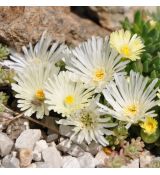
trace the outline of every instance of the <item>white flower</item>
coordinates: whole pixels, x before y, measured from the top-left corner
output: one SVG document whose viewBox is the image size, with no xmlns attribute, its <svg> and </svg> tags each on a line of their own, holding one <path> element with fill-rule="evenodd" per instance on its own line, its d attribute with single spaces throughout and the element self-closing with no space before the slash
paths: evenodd
<svg viewBox="0 0 160 175">
<path fill-rule="evenodd" d="M 98 105 L 100 106 L 103 112 L 111 115 L 119 120 L 128 122 L 128 128 L 131 124 L 136 123 L 140 121 L 144 121 L 147 116 L 153 117 L 156 116 L 156 115 L 152 109 L 154 107 L 157 105 L 157 101 L 154 100 L 155 96 L 156 98 L 156 93 L 157 89 L 152 89 L 154 88 L 156 84 L 158 79 L 153 80 L 151 84 L 147 86 L 146 86 L 148 82 L 148 78 L 146 78 L 139 74 L 132 71 L 130 73 L 130 78 L 129 82 L 125 76 L 119 76 L 115 75 L 115 82 L 111 82 L 106 88 L 103 92 L 104 97 L 111 107 L 106 106 L 99 103 Z"/>
<path fill-rule="evenodd" d="M 24 115 L 26 116 L 30 116 L 34 113 L 36 113 L 36 117 L 39 119 L 43 118 L 43 117 L 49 113 L 47 104 L 44 103 L 44 101 L 46 97 L 44 90 L 44 85 L 48 78 L 52 76 L 54 75 L 52 74 L 58 74 L 59 69 L 55 67 L 52 66 L 54 65 L 48 65 L 47 70 L 44 65 L 41 64 L 37 67 L 36 65 L 32 65 L 32 67 L 29 67 L 24 70 L 24 73 L 18 74 L 17 75 L 15 78 L 15 79 L 17 82 L 17 84 L 15 83 L 12 84 L 12 89 L 18 93 L 14 96 L 19 99 L 18 102 L 18 107 L 19 107 L 21 111 L 25 111 Z"/>
<path fill-rule="evenodd" d="M 56 42 L 52 44 L 52 38 L 45 32 L 44 31 L 41 38 L 35 46 L 34 49 L 31 43 L 29 43 L 29 49 L 28 49 L 24 46 L 22 49 L 24 53 L 23 56 L 21 53 L 21 55 L 17 53 L 12 53 L 12 55 L 10 57 L 11 61 L 7 60 L 2 63 L 1 64 L 9 67 L 13 69 L 17 72 L 22 72 L 26 67 L 31 66 L 34 64 L 38 65 L 39 64 L 41 63 L 47 67 L 48 64 L 53 64 L 53 65 L 58 61 L 64 57 L 63 52 L 66 46 L 57 42 Z"/>
<path fill-rule="evenodd" d="M 125 31 L 122 29 L 123 30 L 116 31 L 111 33 L 110 38 L 110 43 L 111 47 L 117 50 L 122 56 L 131 60 L 134 61 L 137 59 L 140 59 L 140 55 L 144 50 L 144 45 L 140 37 L 137 36 L 137 34 L 132 35 L 130 31 Z"/>
<path fill-rule="evenodd" d="M 104 39 L 100 37 L 92 37 L 92 38 L 81 44 L 77 47 L 75 49 L 71 50 L 68 56 L 66 59 L 66 65 L 67 63 L 66 69 L 67 69 L 75 74 L 79 77 L 79 79 L 85 83 L 87 87 L 94 87 L 96 92 L 101 92 L 102 90 L 113 78 L 114 73 L 118 73 L 122 74 L 122 72 L 126 66 L 126 64 L 130 61 L 125 61 L 121 62 L 121 57 L 115 50 L 110 48 L 109 45 L 108 40 L 108 36 Z"/>
<path fill-rule="evenodd" d="M 88 105 L 88 103 L 90 100 L 93 94 L 93 90 L 92 89 L 88 89 L 86 90 L 82 82 L 74 82 L 72 81 L 73 77 L 69 72 L 60 72 L 58 76 L 54 76 L 54 78 L 49 80 L 46 85 L 46 90 L 45 92 L 47 100 L 44 102 L 49 106 L 48 109 L 51 110 L 53 109 L 55 112 L 63 114 L 61 115 L 63 116 L 69 116 L 76 111 L 83 108 Z"/>
<path fill-rule="evenodd" d="M 66 119 L 62 119 L 57 122 L 58 124 L 67 125 L 73 126 L 73 133 L 71 137 L 70 138 L 71 140 L 75 140 L 76 139 L 78 143 L 83 143 L 81 142 L 86 141 L 89 145 L 93 139 L 96 142 L 98 142 L 104 146 L 108 145 L 109 144 L 105 137 L 114 133 L 106 128 L 110 128 L 116 126 L 117 124 L 110 122 L 110 118 L 108 117 L 102 117 L 99 111 L 98 110 L 96 103 L 97 100 L 93 99 L 89 106 L 83 109 L 78 111 L 70 117 Z"/>
</svg>

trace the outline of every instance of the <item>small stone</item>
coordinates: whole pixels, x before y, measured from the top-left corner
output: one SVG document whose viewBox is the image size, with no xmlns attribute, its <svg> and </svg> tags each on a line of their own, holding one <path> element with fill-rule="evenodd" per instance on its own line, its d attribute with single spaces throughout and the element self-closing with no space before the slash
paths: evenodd
<svg viewBox="0 0 160 175">
<path fill-rule="evenodd" d="M 80 165 L 77 159 L 77 158 L 70 156 L 64 156 L 63 159 L 63 166 L 61 167 L 66 168 L 80 168 Z"/>
<path fill-rule="evenodd" d="M 56 141 L 58 138 L 58 134 L 52 134 L 48 135 L 46 141 L 47 139 L 48 144 L 49 143 L 53 141 Z"/>
<path fill-rule="evenodd" d="M 81 168 L 94 168 L 96 166 L 94 157 L 89 153 L 87 152 L 85 152 L 82 156 L 78 157 L 78 160 Z"/>
<path fill-rule="evenodd" d="M 2 156 L 2 157 L 9 154 L 10 153 L 13 146 L 13 141 L 4 133 L 0 132 L 0 156 Z"/>
<path fill-rule="evenodd" d="M 53 168 L 52 164 L 48 162 L 36 162 L 36 167 L 39 168 Z"/>
<path fill-rule="evenodd" d="M 73 127 L 65 125 L 60 125 L 59 129 L 60 135 L 64 136 L 69 137 L 73 134 L 73 130 L 72 132 Z"/>
<path fill-rule="evenodd" d="M 65 153 L 68 151 L 71 146 L 71 141 L 69 139 L 65 139 L 61 138 L 60 141 L 61 142 L 57 145 L 57 149 Z"/>
<path fill-rule="evenodd" d="M 34 152 L 33 150 L 33 160 L 38 162 L 42 160 L 42 156 L 41 153 L 35 150 Z"/>
<path fill-rule="evenodd" d="M 69 139 L 66 139 L 64 140 L 57 145 L 57 149 L 65 153 L 67 153 L 71 155 L 72 156 L 77 157 L 82 156 L 85 151 L 78 145 L 77 144 L 73 144 Z"/>
<path fill-rule="evenodd" d="M 105 152 L 101 150 L 101 151 L 98 152 L 95 157 L 95 162 L 97 167 L 100 167 L 105 165 L 105 160 L 109 158 L 105 153 Z"/>
<path fill-rule="evenodd" d="M 44 161 L 49 163 L 53 166 L 51 167 L 60 168 L 62 165 L 62 158 L 59 152 L 56 147 L 56 144 L 55 146 L 49 147 L 42 151 L 42 157 Z"/>
<path fill-rule="evenodd" d="M 67 153 L 71 155 L 71 156 L 78 157 L 82 156 L 85 152 L 81 147 L 75 144 L 71 145 L 71 146 L 67 152 Z"/>
<path fill-rule="evenodd" d="M 30 149 L 21 149 L 19 153 L 20 162 L 20 166 L 22 167 L 26 167 L 30 165 L 33 158 L 32 150 Z"/>
<path fill-rule="evenodd" d="M 23 131 L 19 137 L 17 139 L 15 144 L 15 148 L 18 149 L 28 148 L 29 149 L 33 149 L 34 146 L 36 142 L 40 139 L 41 135 L 41 131 L 38 129 L 30 129 Z"/>
<path fill-rule="evenodd" d="M 133 160 L 128 164 L 127 165 L 122 167 L 123 168 L 139 168 L 139 159 L 135 159 Z"/>
<path fill-rule="evenodd" d="M 99 144 L 93 141 L 92 140 L 91 144 L 87 145 L 86 144 L 84 145 L 80 145 L 82 149 L 86 150 L 84 151 L 91 153 L 94 157 L 102 148 L 103 147 Z"/>
<path fill-rule="evenodd" d="M 44 149 L 48 148 L 48 145 L 46 141 L 44 140 L 40 140 L 36 142 L 34 150 L 41 153 Z"/>
<path fill-rule="evenodd" d="M 20 166 L 19 167 L 20 162 L 19 164 L 19 159 L 16 159 L 18 158 L 11 156 L 13 155 L 8 155 L 4 157 L 2 161 L 2 166 L 5 168 L 19 168 Z"/>
</svg>

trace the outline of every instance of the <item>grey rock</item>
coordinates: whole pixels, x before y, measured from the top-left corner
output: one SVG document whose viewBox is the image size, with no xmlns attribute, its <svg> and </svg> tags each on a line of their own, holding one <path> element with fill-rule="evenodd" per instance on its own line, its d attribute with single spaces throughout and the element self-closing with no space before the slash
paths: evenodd
<svg viewBox="0 0 160 175">
<path fill-rule="evenodd" d="M 62 167 L 65 168 L 80 168 L 80 165 L 77 159 L 77 158 L 70 156 L 64 156 L 63 159 L 63 163 Z"/>
<path fill-rule="evenodd" d="M 73 143 L 68 139 L 64 139 L 66 140 L 62 140 L 62 142 L 61 142 L 57 145 L 57 149 L 65 153 L 67 153 L 72 156 L 77 157 L 82 156 L 83 155 L 85 151 L 78 145 Z"/>
<path fill-rule="evenodd" d="M 2 156 L 2 157 L 9 154 L 13 146 L 13 141 L 4 133 L 0 132 L 0 156 Z"/>
<path fill-rule="evenodd" d="M 37 162 L 35 163 L 37 168 L 53 168 L 52 164 L 48 162 Z"/>
<path fill-rule="evenodd" d="M 71 146 L 67 152 L 69 154 L 75 157 L 77 157 L 82 156 L 85 152 L 81 147 L 75 144 L 71 145 Z"/>
<path fill-rule="evenodd" d="M 30 129 L 23 131 L 19 137 L 17 139 L 15 144 L 15 148 L 18 149 L 28 148 L 29 149 L 33 149 L 34 146 L 36 142 L 40 139 L 41 135 L 41 131 L 38 129 Z"/>
<path fill-rule="evenodd" d="M 53 166 L 51 167 L 59 168 L 61 167 L 63 162 L 62 163 L 62 158 L 59 151 L 57 150 L 56 145 L 53 146 L 52 144 L 52 147 L 49 147 L 42 151 L 42 157 L 44 161 L 49 163 Z"/>
<path fill-rule="evenodd" d="M 103 147 L 99 144 L 93 141 L 92 140 L 91 144 L 87 145 L 83 143 L 83 144 L 80 145 L 81 148 L 85 150 L 85 151 L 91 153 L 94 157 L 102 148 Z"/>
<path fill-rule="evenodd" d="M 39 161 L 43 160 L 42 159 L 42 157 L 41 153 L 35 150 L 34 152 L 33 150 L 33 160 L 38 162 Z"/>
<path fill-rule="evenodd" d="M 48 135 L 46 141 L 47 139 L 48 144 L 49 143 L 53 141 L 56 141 L 58 138 L 58 134 L 52 134 Z"/>
<path fill-rule="evenodd" d="M 44 140 L 40 140 L 36 142 L 34 150 L 38 152 L 42 152 L 44 149 L 48 148 L 48 145 L 46 141 Z"/>
<path fill-rule="evenodd" d="M 13 155 L 8 155 L 4 157 L 2 161 L 2 166 L 5 168 L 19 168 L 20 166 L 19 167 L 20 163 L 18 158 L 17 160 L 17 158 L 12 156 Z"/>
<path fill-rule="evenodd" d="M 87 152 L 85 152 L 82 156 L 78 157 L 78 160 L 81 168 L 94 168 L 96 165 L 94 157 L 89 153 Z"/>
<path fill-rule="evenodd" d="M 59 130 L 60 134 L 63 136 L 69 137 L 73 134 L 73 130 L 72 132 L 73 127 L 69 126 L 65 125 L 67 126 L 63 125 L 60 125 Z"/>
<path fill-rule="evenodd" d="M 57 149 L 65 153 L 70 149 L 71 145 L 71 141 L 68 139 L 66 139 L 60 138 L 60 142 L 57 146 Z"/>
</svg>

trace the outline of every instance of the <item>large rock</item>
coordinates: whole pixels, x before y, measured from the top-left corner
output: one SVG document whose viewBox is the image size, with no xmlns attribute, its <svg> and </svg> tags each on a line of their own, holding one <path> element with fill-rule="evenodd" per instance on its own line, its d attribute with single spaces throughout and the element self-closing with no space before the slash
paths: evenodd
<svg viewBox="0 0 160 175">
<path fill-rule="evenodd" d="M 91 19 L 93 21 L 109 31 L 117 30 L 117 28 L 121 28 L 120 21 L 123 21 L 127 16 L 129 19 L 129 20 L 133 21 L 134 14 L 136 10 L 140 9 L 143 10 L 143 9 L 148 10 L 151 12 L 155 11 L 155 7 L 144 7 L 134 6 L 136 7 L 130 6 L 109 6 L 94 6 L 84 7 L 81 6 L 77 7 L 72 7 L 72 10 L 80 16 Z"/>
<path fill-rule="evenodd" d="M 23 131 L 19 137 L 17 139 L 15 144 L 15 148 L 17 149 L 21 149 L 25 148 L 29 149 L 33 149 L 33 148 L 35 144 L 41 137 L 41 131 L 38 129 L 30 129 Z"/>
<path fill-rule="evenodd" d="M 95 23 L 87 19 L 81 18 L 70 11 L 70 7 L 0 7 L 0 39 L 6 43 L 10 46 L 20 50 L 22 46 L 28 44 L 28 42 L 33 42 L 37 41 L 44 30 L 46 30 L 52 35 L 54 39 L 64 41 L 71 44 L 76 44 L 94 35 L 103 35 L 103 36 L 107 34 L 107 30 L 100 27 Z"/>
<path fill-rule="evenodd" d="M 13 146 L 13 141 L 4 133 L 0 132 L 0 156 L 2 156 L 2 157 L 10 153 L 11 150 Z"/>
<path fill-rule="evenodd" d="M 52 165 L 53 168 L 59 168 L 61 167 L 63 162 L 62 163 L 62 158 L 59 151 L 57 150 L 56 145 L 53 145 L 52 143 L 52 147 L 49 147 L 43 150 L 42 153 L 43 160 L 48 163 Z"/>
</svg>

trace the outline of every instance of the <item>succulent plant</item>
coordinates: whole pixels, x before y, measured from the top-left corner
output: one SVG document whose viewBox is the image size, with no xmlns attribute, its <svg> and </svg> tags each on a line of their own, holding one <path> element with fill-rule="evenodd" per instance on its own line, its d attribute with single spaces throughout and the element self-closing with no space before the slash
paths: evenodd
<svg viewBox="0 0 160 175">
<path fill-rule="evenodd" d="M 105 160 L 105 167 L 110 168 L 119 168 L 128 164 L 130 161 L 128 158 L 129 157 L 125 157 L 122 152 L 121 150 L 120 153 L 121 154 L 119 154 L 115 152 L 111 155 L 110 154 L 109 158 Z"/>
<path fill-rule="evenodd" d="M 147 165 L 145 166 L 148 168 L 160 168 L 160 158 L 158 157 L 156 158 L 155 158 Z"/>
<path fill-rule="evenodd" d="M 0 46 L 0 60 L 3 60 L 7 58 L 9 54 L 9 50 L 5 45 L 4 47 L 1 43 Z"/>
<path fill-rule="evenodd" d="M 5 94 L 7 93 L 1 92 L 0 93 L 0 104 L 2 104 L 6 105 L 9 97 Z"/>
<path fill-rule="evenodd" d="M 13 82 L 14 82 L 13 78 L 15 74 L 16 73 L 12 70 L 8 69 L 3 69 L 1 66 L 0 69 L 0 86 L 4 86 L 12 83 Z"/>
<path fill-rule="evenodd" d="M 140 155 L 143 150 L 144 146 L 144 144 L 140 137 L 136 138 L 138 139 L 131 139 L 131 143 L 130 143 L 126 141 L 123 142 L 121 146 L 122 146 L 123 150 L 123 154 L 126 156 L 127 156 L 132 159 L 140 158 L 139 157 Z"/>
<path fill-rule="evenodd" d="M 128 18 L 125 18 L 125 20 L 121 22 L 122 27 L 126 30 L 130 30 L 133 34 L 137 33 L 142 39 L 144 41 L 145 49 L 141 56 L 141 60 L 134 61 L 129 64 L 128 65 L 126 69 L 128 72 L 132 69 L 137 72 L 139 72 L 143 74 L 144 76 L 148 76 L 152 79 L 151 80 L 158 77 L 159 79 L 160 77 L 160 54 L 159 50 L 160 46 L 160 21 L 156 21 L 156 25 L 152 26 L 151 21 L 147 16 L 147 14 L 142 11 L 137 11 L 135 14 L 133 23 L 132 21 L 131 23 Z M 158 10 L 158 15 L 154 14 L 154 16 L 158 16 L 159 12 Z M 158 83 L 159 85 L 160 83 L 160 79 Z"/>
<path fill-rule="evenodd" d="M 128 131 L 125 126 L 127 124 L 121 121 L 118 122 L 118 127 L 116 127 L 113 129 L 114 135 L 111 135 L 107 137 L 108 142 L 109 140 L 109 145 L 113 147 L 112 148 L 113 150 L 115 146 L 120 144 L 122 141 L 128 137 Z"/>
</svg>

